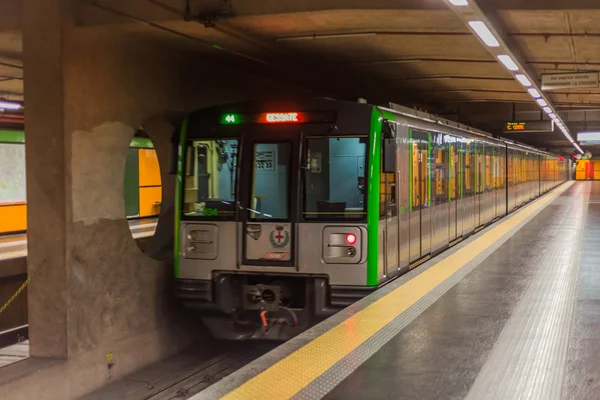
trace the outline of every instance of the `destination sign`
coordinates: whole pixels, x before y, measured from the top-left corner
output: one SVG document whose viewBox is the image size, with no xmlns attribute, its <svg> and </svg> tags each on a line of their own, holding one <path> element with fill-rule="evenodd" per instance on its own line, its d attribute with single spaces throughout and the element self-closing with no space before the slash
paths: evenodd
<svg viewBox="0 0 600 400">
<path fill-rule="evenodd" d="M 554 124 L 552 120 L 545 121 L 541 121 L 510 121 L 505 123 L 504 130 L 505 133 L 515 133 L 538 132 L 552 132 L 554 129 Z"/>
<path fill-rule="evenodd" d="M 336 123 L 337 113 L 333 111 L 300 112 L 294 111 L 288 111 L 284 112 L 279 112 L 257 113 L 248 114 L 228 113 L 221 115 L 219 122 L 224 125 L 247 124 L 291 124 L 314 123 Z"/>
<path fill-rule="evenodd" d="M 542 90 L 576 89 L 579 88 L 599 88 L 599 72 L 578 72 L 576 73 L 548 74 L 542 75 Z"/>
</svg>

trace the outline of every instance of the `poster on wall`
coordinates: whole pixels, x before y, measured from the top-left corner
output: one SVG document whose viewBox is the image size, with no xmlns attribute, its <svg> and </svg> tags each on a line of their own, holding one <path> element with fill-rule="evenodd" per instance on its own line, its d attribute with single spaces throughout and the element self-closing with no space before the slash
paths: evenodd
<svg viewBox="0 0 600 400">
<path fill-rule="evenodd" d="M 0 143 L 0 203 L 15 203 L 26 202 L 26 186 L 25 163 L 25 146 L 21 144 L 6 144 Z"/>
</svg>

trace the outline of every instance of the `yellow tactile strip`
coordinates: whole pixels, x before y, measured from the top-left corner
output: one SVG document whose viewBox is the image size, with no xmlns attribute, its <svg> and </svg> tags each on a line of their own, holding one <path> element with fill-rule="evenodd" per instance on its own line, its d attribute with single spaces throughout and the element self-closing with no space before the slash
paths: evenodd
<svg viewBox="0 0 600 400">
<path fill-rule="evenodd" d="M 226 395 L 222 399 L 249 399 L 258 397 L 268 399 L 288 399 L 314 380 L 359 346 L 437 286 L 473 259 L 481 252 L 537 211 L 556 199 L 568 186 L 563 185 L 499 224 L 457 251 L 380 299 L 296 351 Z M 570 186 L 572 182 L 565 184 Z"/>
</svg>

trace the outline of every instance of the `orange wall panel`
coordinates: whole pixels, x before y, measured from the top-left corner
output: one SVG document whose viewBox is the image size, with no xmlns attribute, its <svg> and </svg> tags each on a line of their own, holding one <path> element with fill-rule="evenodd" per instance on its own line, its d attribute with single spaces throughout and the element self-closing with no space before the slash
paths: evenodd
<svg viewBox="0 0 600 400">
<path fill-rule="evenodd" d="M 23 203 L 13 204 L 8 205 L 4 204 L 0 204 L 0 233 L 6 233 L 10 232 L 23 231 L 27 229 L 27 206 Z"/>
<path fill-rule="evenodd" d="M 139 192 L 140 204 L 140 217 L 144 217 L 158 215 L 160 212 L 160 206 L 156 203 L 160 203 L 162 199 L 162 187 L 141 187 Z"/>
<path fill-rule="evenodd" d="M 161 182 L 160 169 L 156 151 L 152 149 L 140 149 L 138 154 L 139 170 L 139 184 L 141 187 L 150 186 L 160 186 Z"/>
</svg>

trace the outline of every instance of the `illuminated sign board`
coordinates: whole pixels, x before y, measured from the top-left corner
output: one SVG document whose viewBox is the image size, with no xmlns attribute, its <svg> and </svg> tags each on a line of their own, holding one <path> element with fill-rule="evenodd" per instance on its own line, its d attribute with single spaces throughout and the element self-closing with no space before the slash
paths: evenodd
<svg viewBox="0 0 600 400">
<path fill-rule="evenodd" d="M 542 90 L 546 91 L 549 90 L 572 89 L 581 88 L 596 88 L 600 87 L 599 72 L 592 72 L 587 71 L 583 72 L 554 74 L 542 74 Z"/>
<path fill-rule="evenodd" d="M 504 133 L 537 132 L 550 132 L 554 131 L 554 123 L 551 119 L 547 121 L 514 121 L 506 122 L 504 126 Z"/>
<path fill-rule="evenodd" d="M 600 144 L 600 132 L 581 132 L 577 134 L 577 138 L 578 142 L 582 145 L 596 145 Z"/>
<path fill-rule="evenodd" d="M 273 112 L 248 114 L 228 113 L 222 114 L 219 121 L 223 125 L 246 124 L 290 124 L 313 123 L 335 123 L 337 116 L 335 112 L 328 111 L 306 112 L 287 111 L 285 112 Z"/>
</svg>

